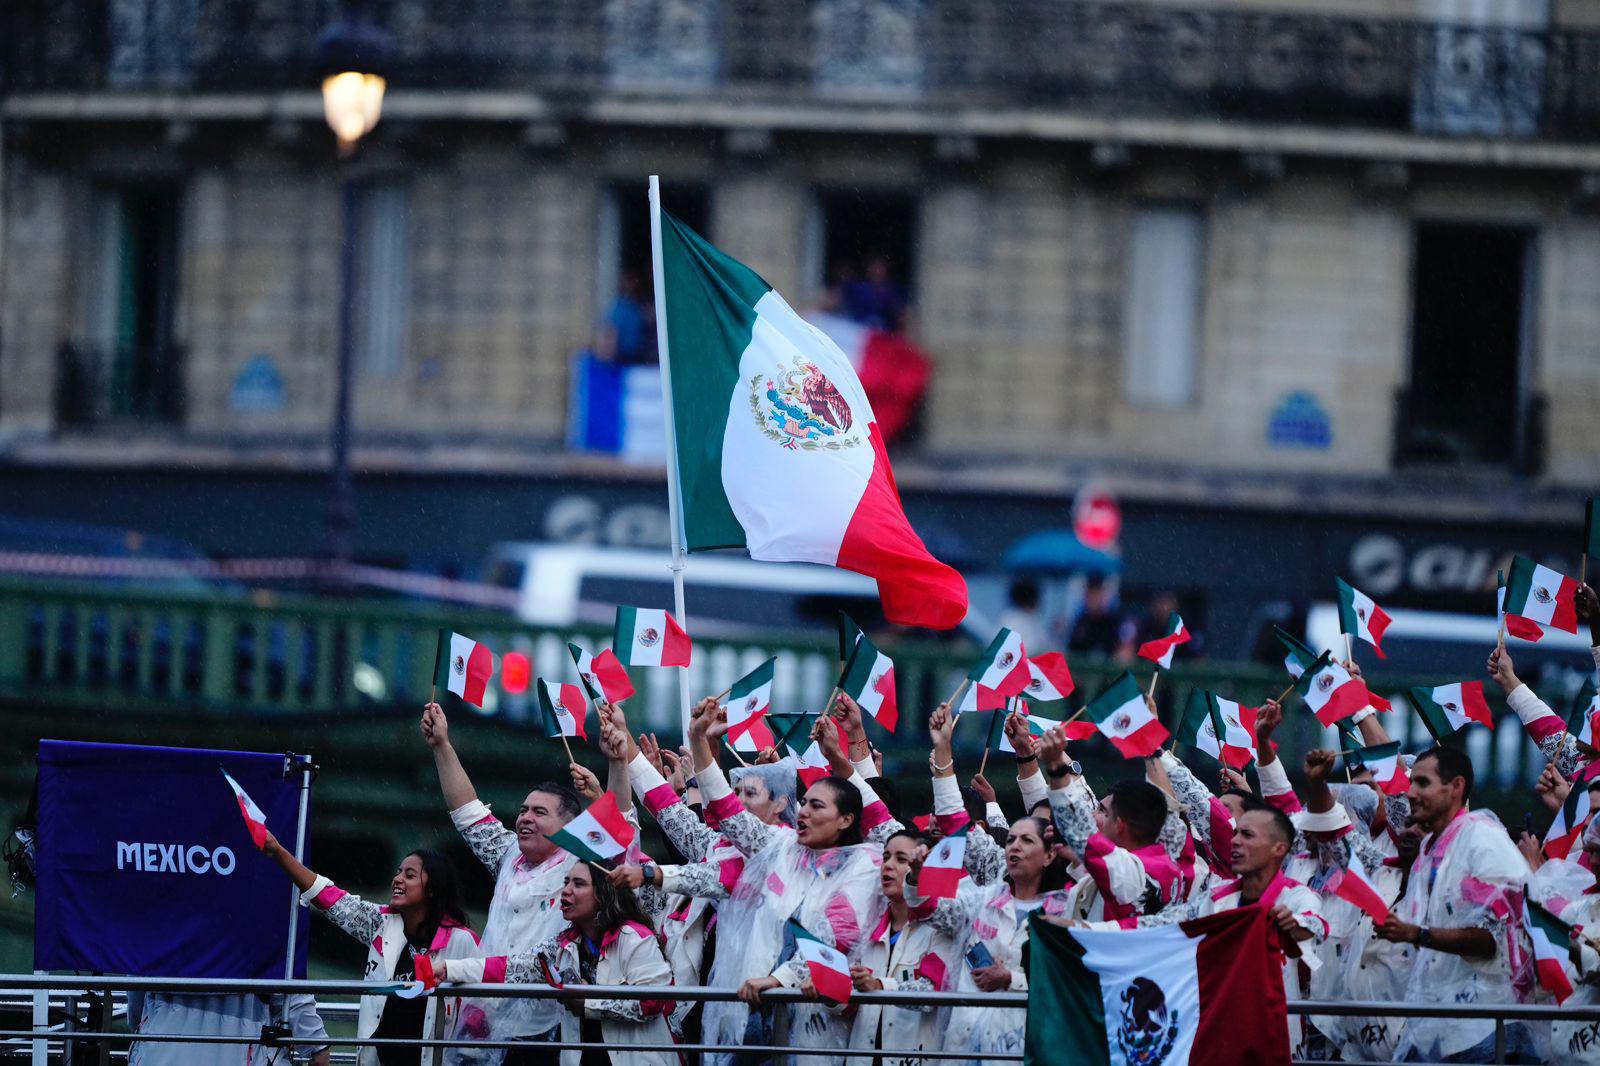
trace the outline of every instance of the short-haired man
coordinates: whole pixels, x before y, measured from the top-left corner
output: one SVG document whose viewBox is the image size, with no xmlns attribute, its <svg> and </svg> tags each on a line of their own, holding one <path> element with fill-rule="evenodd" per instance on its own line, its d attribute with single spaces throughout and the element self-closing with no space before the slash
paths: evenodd
<svg viewBox="0 0 1600 1066">
<path fill-rule="evenodd" d="M 1530 869 L 1502 825 L 1492 814 L 1468 810 L 1475 777 L 1471 761 L 1460 749 L 1438 745 L 1419 755 L 1412 767 L 1409 797 L 1412 822 L 1426 833 L 1409 874 L 1406 892 L 1374 935 L 1409 947 L 1412 957 L 1402 998 L 1412 1003 L 1497 1004 L 1514 1002 L 1506 940 Z M 1417 1061 L 1494 1062 L 1494 1022 L 1460 1017 L 1446 1019 L 1410 1018 L 1396 1048 L 1396 1059 Z M 1506 1026 L 1508 1062 L 1538 1062 L 1528 1028 L 1519 1022 Z"/>
<path fill-rule="evenodd" d="M 1130 924 L 1141 915 L 1155 913 L 1174 901 L 1179 891 L 1180 870 L 1161 840 L 1169 817 L 1181 834 L 1182 822 L 1169 811 L 1166 794 L 1145 780 L 1121 780 L 1097 803 L 1081 773 L 1081 765 L 1067 758 L 1065 733 L 1059 725 L 1048 731 L 1040 741 L 1040 758 L 1051 784 L 1049 796 L 1054 823 L 1063 843 L 1077 856 L 1088 875 L 1074 886 L 1070 913 L 1091 920 L 1105 919 Z"/>
<path fill-rule="evenodd" d="M 448 737 L 448 723 L 439 704 L 428 704 L 421 720 L 421 735 L 432 750 L 442 792 L 452 820 L 463 839 L 495 879 L 495 887 L 481 942 L 483 956 L 495 956 L 529 952 L 567 927 L 558 904 L 567 873 L 576 860 L 547 837 L 582 812 L 581 800 L 568 785 L 550 782 L 536 784 L 520 806 L 512 830 L 505 827 L 479 799 Z M 563 1007 L 555 1000 L 501 998 L 463 1003 L 458 1030 L 464 1039 L 549 1041 L 558 1038 Z M 471 1060 L 517 1066 L 527 1063 L 557 1063 L 557 1051 L 536 1046 L 524 1051 L 472 1050 Z"/>
</svg>

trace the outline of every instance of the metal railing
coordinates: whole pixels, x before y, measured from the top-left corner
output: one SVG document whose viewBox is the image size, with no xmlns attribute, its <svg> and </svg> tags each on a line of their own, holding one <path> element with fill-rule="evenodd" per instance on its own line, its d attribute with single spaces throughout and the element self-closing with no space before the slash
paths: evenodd
<svg viewBox="0 0 1600 1066">
<path fill-rule="evenodd" d="M 393 86 L 414 89 L 534 91 L 555 99 L 587 102 L 597 95 L 706 97 L 770 101 L 1027 108 L 1359 126 L 1472 136 L 1594 138 L 1600 131 L 1600 36 L 1589 30 L 1439 22 L 1097 0 L 746 0 L 684 4 L 661 0 L 545 0 L 537 4 L 472 4 L 465 10 L 458 0 L 370 4 L 394 41 Z M 0 8 L 0 67 L 13 91 L 263 91 L 310 86 L 314 43 L 338 9 L 333 0 L 95 0 L 63 5 L 45 0 L 13 0 Z"/>
<path fill-rule="evenodd" d="M 135 1035 L 107 1028 L 93 1031 L 47 1028 L 39 1016 L 51 996 L 64 1003 L 75 997 L 126 992 L 269 996 L 300 993 L 322 998 L 370 995 L 399 987 L 394 982 L 247 980 L 175 978 L 95 977 L 25 974 L 0 975 L 0 1006 L 22 1005 L 7 994 L 33 992 L 34 1026 L 0 1029 L 0 1056 L 47 1051 L 50 1044 L 98 1042 L 105 1057 L 114 1043 L 131 1043 Z M 1572 1008 L 1522 1004 L 1422 1004 L 1381 1001 L 1292 1000 L 1287 1004 L 1290 1015 L 1457 1019 L 1494 1022 L 1496 1062 L 1505 1062 L 1508 1024 L 1545 1021 L 1600 1022 L 1600 1006 Z M 728 1002 L 737 998 L 733 989 L 704 987 L 575 985 L 560 988 L 538 985 L 447 985 L 448 997 L 557 999 L 564 1001 L 591 998 Z M 852 993 L 852 1002 L 862 1005 L 921 1005 L 1027 1009 L 1027 993 L 901 992 Z M 395 1047 L 445 1048 L 450 1047 L 512 1048 L 528 1046 L 523 1042 L 453 1040 L 442 1035 L 444 1012 L 436 1012 L 436 1032 L 419 1039 L 330 1037 L 329 1041 L 275 1036 L 268 1042 L 276 1046 Z M 261 1044 L 259 1035 L 163 1034 L 137 1038 L 155 1043 Z M 628 1044 L 628 1050 L 697 1053 L 727 1049 L 727 1044 Z M 744 1052 L 785 1056 L 795 1049 L 776 1036 L 771 1045 L 741 1045 Z M 783 1004 L 806 1001 L 800 990 L 777 988 L 763 994 L 764 1002 Z M 881 1052 L 872 1048 L 827 1049 L 826 1054 L 845 1059 L 869 1058 Z M 958 1051 L 918 1052 L 920 1059 L 944 1061 L 971 1057 Z M 605 1044 L 561 1043 L 567 1050 L 604 1050 Z M 1021 1061 L 1022 1055 L 985 1055 L 987 1061 Z"/>
</svg>

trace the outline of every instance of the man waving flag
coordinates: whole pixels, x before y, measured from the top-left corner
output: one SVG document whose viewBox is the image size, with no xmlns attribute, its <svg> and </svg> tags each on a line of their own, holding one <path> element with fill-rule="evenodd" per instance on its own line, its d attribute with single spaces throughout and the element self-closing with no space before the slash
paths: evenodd
<svg viewBox="0 0 1600 1066">
<path fill-rule="evenodd" d="M 967 588 L 960 574 L 931 555 L 905 515 L 873 411 L 847 356 L 825 334 L 802 319 L 767 282 L 663 210 L 658 258 L 669 349 L 660 354 L 670 387 L 684 533 L 689 551 L 743 546 L 755 560 L 812 562 L 848 569 L 876 579 L 886 619 L 895 624 L 945 629 L 958 625 L 968 612 Z"/>
</svg>

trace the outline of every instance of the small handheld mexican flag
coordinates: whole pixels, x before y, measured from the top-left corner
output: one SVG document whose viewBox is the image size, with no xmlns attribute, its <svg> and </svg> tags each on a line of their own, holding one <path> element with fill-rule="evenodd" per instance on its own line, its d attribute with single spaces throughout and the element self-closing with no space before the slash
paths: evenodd
<svg viewBox="0 0 1600 1066">
<path fill-rule="evenodd" d="M 594 656 L 575 644 L 569 642 L 567 646 L 578 670 L 580 678 L 590 699 L 602 699 L 611 704 L 620 703 L 635 694 L 634 686 L 616 655 L 609 648 Z"/>
<path fill-rule="evenodd" d="M 830 768 L 817 742 L 811 739 L 809 735 L 817 719 L 816 715 L 790 715 L 768 714 L 767 718 L 780 739 L 777 744 L 796 760 L 798 776 L 806 789 L 830 773 Z M 828 719 L 842 730 L 835 719 Z"/>
<path fill-rule="evenodd" d="M 1029 989 L 1023 1062 L 1034 1064 L 1070 1062 L 1096 1066 L 1137 1062 L 1221 1066 L 1288 1066 L 1290 1059 L 1288 1018 L 1280 957 L 1270 949 L 1276 939 L 1265 907 L 1245 907 L 1167 926 L 1120 930 L 1068 929 L 1031 915 L 1026 969 Z"/>
<path fill-rule="evenodd" d="M 1154 753 L 1170 737 L 1169 733 L 1147 706 L 1144 694 L 1130 672 L 1126 672 L 1086 706 L 1083 712 L 1126 758 L 1141 758 Z"/>
<path fill-rule="evenodd" d="M 893 661 L 879 650 L 865 635 L 860 635 L 852 649 L 838 684 L 839 689 L 854 700 L 862 710 L 890 732 L 895 730 L 898 718 Z"/>
<path fill-rule="evenodd" d="M 1256 740 L 1254 728 L 1258 708 L 1247 708 L 1203 689 L 1192 689 L 1178 728 L 1177 738 L 1233 769 L 1242 769 L 1256 757 Z"/>
<path fill-rule="evenodd" d="M 1008 628 L 1001 628 L 967 675 L 974 687 L 981 686 L 1004 698 L 1020 695 L 1031 681 L 1026 652 L 1020 637 Z"/>
<path fill-rule="evenodd" d="M 1010 699 L 978 683 L 971 683 L 967 687 L 960 703 L 955 709 L 956 718 L 965 713 L 993 710 L 1005 710 L 1009 708 Z"/>
<path fill-rule="evenodd" d="M 553 684 L 538 677 L 535 687 L 541 710 L 542 723 L 547 737 L 575 737 L 586 740 L 585 722 L 588 710 L 588 702 L 579 686 L 564 683 Z"/>
<path fill-rule="evenodd" d="M 487 683 L 493 672 L 493 656 L 485 645 L 459 634 L 441 628 L 436 649 L 435 685 L 456 695 L 469 704 L 481 707 Z"/>
<path fill-rule="evenodd" d="M 1015 750 L 1004 730 L 1007 712 L 1002 710 L 993 713 L 988 736 L 987 747 L 992 750 L 996 749 L 1013 754 Z M 1068 740 L 1083 740 L 1093 735 L 1098 731 L 1095 723 L 1081 720 L 1065 722 L 1064 729 Z M 1039 737 L 1052 728 L 1063 723 L 1058 720 L 1031 713 L 1023 713 L 1031 736 Z"/>
<path fill-rule="evenodd" d="M 1363 766 L 1373 771 L 1374 781 L 1386 795 L 1397 795 L 1406 792 L 1410 786 L 1409 773 L 1400 754 L 1401 745 L 1398 741 L 1362 748 L 1347 756 L 1347 763 L 1357 766 Z"/>
<path fill-rule="evenodd" d="M 776 657 L 772 657 L 730 686 L 727 704 L 728 724 L 727 738 L 737 751 L 757 752 L 773 745 L 771 732 L 763 720 L 770 709 L 775 671 Z"/>
<path fill-rule="evenodd" d="M 807 966 L 812 984 L 819 996 L 841 1005 L 848 1003 L 853 983 L 850 974 L 849 964 L 844 954 L 820 940 L 791 917 L 789 927 L 795 941 L 796 953 Z"/>
<path fill-rule="evenodd" d="M 1539 983 L 1561 1004 L 1573 993 L 1574 987 L 1569 971 L 1571 926 L 1523 893 L 1523 924 L 1531 939 Z"/>
<path fill-rule="evenodd" d="M 1059 652 L 1049 652 L 1028 658 L 1030 679 L 1022 695 L 1035 702 L 1052 702 L 1064 699 L 1074 691 L 1075 686 L 1065 656 Z"/>
<path fill-rule="evenodd" d="M 664 610 L 618 606 L 616 615 L 612 648 L 621 665 L 628 666 L 687 667 L 691 657 L 691 643 L 686 633 L 670 613 Z"/>
<path fill-rule="evenodd" d="M 1543 839 L 1543 850 L 1548 859 L 1566 859 L 1580 838 L 1592 814 L 1589 790 L 1574 783 L 1561 807 L 1557 811 L 1551 826 Z"/>
<path fill-rule="evenodd" d="M 1170 669 L 1177 646 L 1190 641 L 1191 636 L 1177 612 L 1170 612 L 1166 630 L 1163 636 L 1143 644 L 1138 648 L 1138 655 L 1157 664 L 1161 669 Z"/>
<path fill-rule="evenodd" d="M 1316 662 L 1318 657 L 1311 649 L 1280 627 L 1274 625 L 1274 634 L 1286 652 L 1284 663 L 1286 670 L 1292 678 L 1297 679 L 1301 677 L 1306 669 Z"/>
<path fill-rule="evenodd" d="M 1577 581 L 1518 554 L 1514 559 L 1508 579 L 1503 608 L 1507 615 L 1508 631 L 1512 616 L 1520 617 L 1543 627 L 1551 627 L 1571 633 L 1577 633 L 1575 597 Z"/>
<path fill-rule="evenodd" d="M 1412 688 L 1408 695 L 1430 733 L 1439 742 L 1471 723 L 1476 722 L 1492 729 L 1494 725 L 1492 717 L 1484 696 L 1482 682 L 1461 682 L 1430 688 L 1420 686 Z"/>
<path fill-rule="evenodd" d="M 1588 676 L 1581 685 L 1570 706 L 1566 722 L 1566 730 L 1580 743 L 1597 748 L 1596 735 L 1596 721 L 1600 716 L 1600 698 L 1597 694 L 1595 680 Z"/>
<path fill-rule="evenodd" d="M 1355 854 L 1350 854 L 1347 866 L 1336 870 L 1325 887 L 1338 897 L 1352 904 L 1370 916 L 1375 925 L 1381 925 L 1388 918 L 1390 910 L 1379 889 L 1368 874 Z"/>
<path fill-rule="evenodd" d="M 254 845 L 259 849 L 264 845 L 267 831 L 265 814 L 230 774 L 225 769 L 221 771 L 226 782 L 234 794 L 247 829 Z"/>
<path fill-rule="evenodd" d="M 1519 615 L 1508 615 L 1505 611 L 1505 602 L 1507 582 L 1503 571 L 1497 570 L 1497 620 L 1506 633 L 1524 640 L 1535 642 L 1543 638 L 1543 630 L 1539 625 Z"/>
<path fill-rule="evenodd" d="M 1386 657 L 1381 647 L 1382 636 L 1392 620 L 1373 600 L 1341 579 L 1336 578 L 1341 632 L 1361 639 L 1370 644 L 1381 658 Z"/>
<path fill-rule="evenodd" d="M 917 882 L 917 893 L 927 898 L 954 898 L 963 875 L 968 831 L 971 826 L 967 823 L 953 833 L 945 835 L 924 859 Z"/>
<path fill-rule="evenodd" d="M 1296 687 L 1304 701 L 1323 725 L 1330 726 L 1340 719 L 1354 715 L 1369 705 L 1370 697 L 1365 685 L 1325 652 L 1308 668 L 1296 682 Z"/>
<path fill-rule="evenodd" d="M 581 860 L 603 863 L 624 853 L 635 837 L 634 828 L 619 809 L 614 795 L 607 791 L 586 810 L 557 831 L 547 835 L 547 839 Z"/>
</svg>

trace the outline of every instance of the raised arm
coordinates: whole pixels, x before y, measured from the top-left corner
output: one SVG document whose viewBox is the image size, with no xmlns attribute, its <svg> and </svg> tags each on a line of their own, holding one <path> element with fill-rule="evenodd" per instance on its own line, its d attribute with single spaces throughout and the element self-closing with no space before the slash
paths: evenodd
<svg viewBox="0 0 1600 1066">
<path fill-rule="evenodd" d="M 1522 722 L 1526 733 L 1535 743 L 1548 762 L 1552 763 L 1564 776 L 1573 777 L 1583 760 L 1576 739 L 1566 729 L 1565 720 L 1551 710 L 1515 673 L 1512 658 L 1502 642 L 1491 654 L 1487 664 L 1488 672 L 1506 694 L 1508 704 Z"/>
<path fill-rule="evenodd" d="M 947 702 L 938 707 L 930 718 L 929 727 L 932 744 L 930 755 L 933 795 L 933 817 L 942 834 L 956 833 L 970 822 L 955 774 L 952 743 L 954 720 Z M 986 832 L 968 831 L 965 852 L 965 868 L 974 884 L 990 884 L 1001 875 L 1004 863 L 1003 850 Z"/>
<path fill-rule="evenodd" d="M 1264 801 L 1291 815 L 1303 809 L 1291 785 L 1282 762 L 1277 756 L 1271 742 L 1271 736 L 1283 719 L 1282 705 L 1274 700 L 1267 700 L 1259 711 L 1257 722 L 1257 769 Z"/>
<path fill-rule="evenodd" d="M 279 865 L 301 892 L 301 903 L 323 913 L 342 930 L 359 941 L 370 944 L 380 928 L 383 913 L 379 906 L 365 901 L 336 887 L 330 879 L 315 874 L 279 843 L 271 831 L 266 831 L 260 850 Z"/>
<path fill-rule="evenodd" d="M 887 808 L 849 757 L 840 740 L 840 732 L 831 716 L 819 716 L 813 727 L 811 736 L 828 762 L 831 774 L 848 780 L 857 790 L 861 797 L 863 807 L 861 827 L 866 841 L 881 845 L 891 836 L 903 828 L 902 824 L 893 818 Z M 864 762 L 871 769 L 870 752 Z"/>
<path fill-rule="evenodd" d="M 430 702 L 424 709 L 420 727 L 423 738 L 431 750 L 447 810 L 453 811 L 478 798 L 474 788 L 464 769 L 450 740 L 447 720 L 441 706 Z"/>
</svg>

